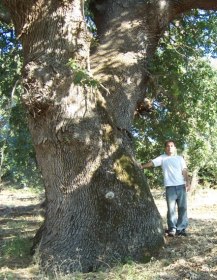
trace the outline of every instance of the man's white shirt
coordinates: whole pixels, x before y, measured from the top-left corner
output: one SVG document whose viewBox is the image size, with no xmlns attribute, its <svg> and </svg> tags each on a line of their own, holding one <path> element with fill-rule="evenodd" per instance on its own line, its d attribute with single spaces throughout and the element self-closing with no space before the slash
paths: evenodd
<svg viewBox="0 0 217 280">
<path fill-rule="evenodd" d="M 185 184 L 185 181 L 182 173 L 183 169 L 187 168 L 186 163 L 183 157 L 177 155 L 173 156 L 169 156 L 166 154 L 164 154 L 152 160 L 154 167 L 156 167 L 161 166 L 163 171 L 164 183 L 164 187 L 171 186 L 176 186 Z"/>
</svg>

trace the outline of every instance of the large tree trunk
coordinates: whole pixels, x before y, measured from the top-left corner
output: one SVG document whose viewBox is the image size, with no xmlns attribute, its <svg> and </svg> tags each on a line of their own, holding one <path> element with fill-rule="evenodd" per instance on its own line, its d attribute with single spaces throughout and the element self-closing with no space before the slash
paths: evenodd
<svg viewBox="0 0 217 280">
<path fill-rule="evenodd" d="M 39 249 L 43 266 L 50 269 L 57 264 L 59 270 L 68 271 L 76 270 L 89 271 L 99 266 L 131 258 L 138 261 L 144 261 L 161 247 L 164 241 L 161 219 L 150 192 L 143 174 L 135 162 L 132 141 L 130 133 L 134 112 L 137 104 L 144 96 L 147 78 L 146 65 L 156 47 L 163 30 L 168 23 L 182 9 L 173 7 L 173 1 L 146 1 L 142 2 L 110 0 L 98 3 L 94 7 L 100 40 L 98 47 L 89 59 L 89 51 L 91 38 L 84 21 L 82 1 L 37 0 L 39 1 L 4 0 L 5 6 L 10 10 L 17 33 L 22 42 L 24 54 L 23 82 L 25 90 L 23 99 L 29 114 L 29 125 L 35 148 L 38 162 L 44 178 L 47 206 L 45 221 L 40 242 Z M 91 70 L 94 78 L 101 82 L 97 90 L 90 85 L 93 80 L 87 73 Z M 78 75 L 84 75 L 86 80 L 78 81 Z M 73 59 L 73 69 L 68 65 L 69 59 Z M 179 1 L 193 3 L 197 1 Z"/>
</svg>

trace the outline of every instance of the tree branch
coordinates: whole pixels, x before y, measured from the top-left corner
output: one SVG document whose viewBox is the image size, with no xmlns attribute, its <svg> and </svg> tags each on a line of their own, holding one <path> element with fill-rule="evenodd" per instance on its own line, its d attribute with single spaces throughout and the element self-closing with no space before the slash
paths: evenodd
<svg viewBox="0 0 217 280">
<path fill-rule="evenodd" d="M 10 13 L 7 11 L 6 10 L 2 4 L 0 4 L 0 21 L 4 23 L 9 24 L 12 22 L 11 19 Z"/>
<path fill-rule="evenodd" d="M 212 10 L 217 10 L 217 0 L 169 0 L 170 14 L 170 20 L 174 19 L 175 18 L 180 14 L 187 12 L 193 9 Z"/>
</svg>

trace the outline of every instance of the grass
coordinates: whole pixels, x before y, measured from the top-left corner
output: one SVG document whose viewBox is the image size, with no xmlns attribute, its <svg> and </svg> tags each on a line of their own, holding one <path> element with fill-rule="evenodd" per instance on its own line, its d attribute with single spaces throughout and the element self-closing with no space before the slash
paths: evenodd
<svg viewBox="0 0 217 280">
<path fill-rule="evenodd" d="M 0 193 L 0 198 L 3 203 L 0 209 L 0 280 L 23 280 L 27 279 L 38 280 L 147 280 L 178 280 L 191 279 L 200 280 L 209 279 L 207 280 L 217 279 L 217 190 L 207 189 L 199 189 L 189 196 L 189 216 L 190 220 L 189 233 L 188 237 L 167 238 L 165 247 L 162 250 L 157 258 L 152 258 L 147 264 L 141 264 L 130 261 L 124 265 L 122 264 L 92 273 L 83 274 L 75 272 L 69 275 L 62 275 L 58 267 L 53 271 L 53 275 L 46 276 L 39 270 L 39 262 L 30 255 L 30 248 L 32 244 L 32 238 L 39 227 L 43 219 L 40 214 L 38 204 L 41 198 L 41 194 L 35 193 L 31 189 L 14 191 L 6 189 Z M 153 190 L 153 194 L 157 206 L 165 222 L 166 212 L 165 202 L 159 190 Z"/>
<path fill-rule="evenodd" d="M 6 240 L 2 247 L 2 252 L 1 252 L 3 260 L 3 261 L 6 260 L 12 259 L 25 258 L 29 256 L 29 250 L 31 245 L 31 241 L 29 237 L 24 237 L 16 236 L 11 239 L 7 240 Z"/>
<path fill-rule="evenodd" d="M 0 211 L 0 279 L 31 279 L 33 275 L 37 275 L 36 270 L 39 270 L 32 263 L 32 257 L 30 254 L 30 249 L 32 245 L 32 238 L 39 227 L 43 219 L 40 214 L 39 203 L 41 199 L 41 194 L 36 193 L 32 188 L 24 189 L 20 189 L 7 187 L 7 188 L 1 190 L 0 195 L 1 204 Z"/>
<path fill-rule="evenodd" d="M 163 265 L 159 262 L 155 262 L 157 261 L 153 259 L 149 264 L 143 265 L 132 262 L 132 263 L 124 265 L 120 264 L 112 268 L 108 268 L 108 269 L 104 271 L 100 271 L 93 273 L 84 274 L 77 272 L 74 273 L 69 275 L 62 275 L 60 271 L 57 268 L 50 277 L 42 274 L 38 275 L 37 279 L 50 280 L 124 280 L 148 280 L 153 279 L 157 280 L 158 278 L 155 277 L 155 270 L 159 271 Z"/>
</svg>

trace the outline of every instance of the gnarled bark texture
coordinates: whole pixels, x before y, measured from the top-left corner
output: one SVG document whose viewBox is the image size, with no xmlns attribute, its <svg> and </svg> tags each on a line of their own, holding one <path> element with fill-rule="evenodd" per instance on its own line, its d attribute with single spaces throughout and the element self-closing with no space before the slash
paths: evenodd
<svg viewBox="0 0 217 280">
<path fill-rule="evenodd" d="M 45 222 L 43 226 L 39 249 L 43 266 L 51 270 L 56 264 L 59 269 L 67 272 L 75 270 L 89 271 L 102 265 L 131 258 L 137 261 L 144 261 L 164 244 L 161 219 L 150 192 L 143 174 L 135 162 L 130 129 L 137 103 L 144 98 L 147 79 L 146 65 L 155 50 L 162 33 L 170 21 L 179 14 L 193 8 L 217 8 L 217 1 L 196 1 L 148 0 L 144 1 L 128 0 L 99 0 L 92 4 L 98 30 L 99 44 L 93 52 L 89 54 L 91 38 L 85 23 L 83 11 L 83 2 L 79 0 L 27 0 L 2 0 L 10 12 L 18 36 L 22 42 L 24 55 L 23 80 L 25 91 L 23 101 L 29 113 L 29 125 L 33 140 L 39 165 L 44 179 L 47 203 Z M 93 88 L 89 83 L 94 78 L 100 82 L 98 89 Z M 78 75 L 84 74 L 86 81 L 76 82 Z M 73 60 L 73 69 L 68 65 L 69 59 Z M 88 71 L 93 74 L 93 78 L 87 75 Z"/>
</svg>

